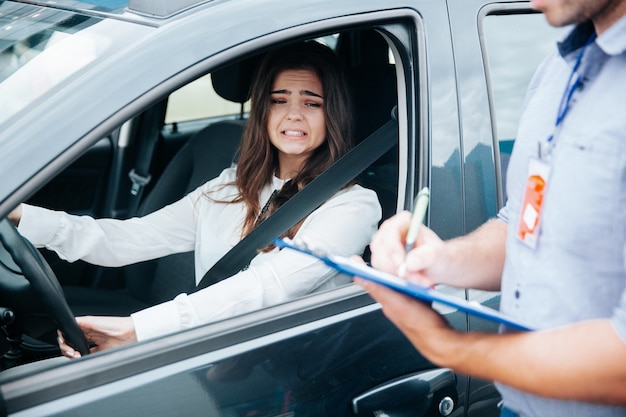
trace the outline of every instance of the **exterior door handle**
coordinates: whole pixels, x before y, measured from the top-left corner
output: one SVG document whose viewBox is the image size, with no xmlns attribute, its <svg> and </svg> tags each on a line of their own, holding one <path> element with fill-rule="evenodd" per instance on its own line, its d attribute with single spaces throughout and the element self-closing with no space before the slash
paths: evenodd
<svg viewBox="0 0 626 417">
<path fill-rule="evenodd" d="M 452 414 L 458 402 L 458 395 L 456 389 L 456 377 L 452 369 L 442 368 L 403 376 L 371 389 L 353 399 L 352 404 L 353 411 L 356 416 L 395 417 L 448 416 Z"/>
</svg>

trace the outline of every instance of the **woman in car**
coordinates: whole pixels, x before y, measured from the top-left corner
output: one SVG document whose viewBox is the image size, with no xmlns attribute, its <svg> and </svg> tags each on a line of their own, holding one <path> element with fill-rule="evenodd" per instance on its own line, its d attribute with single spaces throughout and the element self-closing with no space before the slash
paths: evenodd
<svg viewBox="0 0 626 417">
<path fill-rule="evenodd" d="M 282 48 L 270 53 L 262 63 L 252 87 L 250 117 L 241 142 L 237 166 L 226 170 L 177 202 L 144 217 L 124 220 L 81 217 L 23 204 L 9 216 L 19 226 L 18 230 L 36 246 L 51 249 L 68 261 L 82 260 L 102 266 L 121 266 L 177 253 L 195 250 L 196 284 L 218 259 L 287 200 L 351 149 L 351 109 L 346 80 L 336 55 L 326 46 L 311 41 Z M 337 275 L 320 261 L 290 250 L 281 251 L 271 246 L 262 249 L 246 269 L 209 287 L 190 294 L 181 294 L 173 300 L 135 313 L 128 317 L 85 316 L 76 318 L 87 339 L 95 343 L 94 351 L 149 338 L 261 308 L 344 283 L 332 278 Z M 288 237 L 306 237 L 307 241 L 323 250 L 347 256 L 362 253 L 376 229 L 382 212 L 374 191 L 351 184 L 341 190 L 286 233 Z M 80 356 L 59 336 L 63 355 L 70 357 Z"/>
</svg>

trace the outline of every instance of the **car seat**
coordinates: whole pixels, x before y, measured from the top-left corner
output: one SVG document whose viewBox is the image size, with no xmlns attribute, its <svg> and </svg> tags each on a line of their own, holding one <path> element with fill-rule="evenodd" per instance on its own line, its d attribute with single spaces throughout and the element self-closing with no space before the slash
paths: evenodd
<svg viewBox="0 0 626 417">
<path fill-rule="evenodd" d="M 208 180 L 217 177 L 222 170 L 230 166 L 236 158 L 236 153 L 246 122 L 243 116 L 243 105 L 249 98 L 251 81 L 259 59 L 255 57 L 228 66 L 211 73 L 214 90 L 223 98 L 242 105 L 239 119 L 223 120 L 209 125 L 192 136 L 175 155 L 169 163 L 153 187 L 141 203 L 137 211 L 138 216 L 148 214 L 179 199 Z M 68 286 L 64 288 L 67 300 L 74 314 L 126 315 L 155 304 L 169 300 L 182 292 L 192 292 L 195 287 L 193 252 L 172 255 L 124 267 L 122 271 L 125 284 L 125 290 L 113 290 L 101 288 Z"/>
<path fill-rule="evenodd" d="M 392 118 L 392 111 L 396 106 L 397 102 L 395 68 L 392 64 L 364 64 L 354 68 L 352 72 L 355 85 L 359 87 L 354 91 L 357 126 L 355 136 L 358 143 L 364 139 Z M 383 214 L 381 221 L 395 214 L 397 202 L 398 168 L 398 148 L 397 144 L 370 166 L 359 176 L 358 183 L 367 188 L 373 189 L 377 193 Z"/>
</svg>

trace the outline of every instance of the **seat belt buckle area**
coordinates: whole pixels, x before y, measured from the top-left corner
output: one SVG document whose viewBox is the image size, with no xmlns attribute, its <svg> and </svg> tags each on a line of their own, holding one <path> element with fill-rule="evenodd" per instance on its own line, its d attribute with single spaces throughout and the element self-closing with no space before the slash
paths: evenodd
<svg viewBox="0 0 626 417">
<path fill-rule="evenodd" d="M 146 176 L 137 173 L 135 169 L 132 169 L 128 175 L 132 183 L 131 192 L 132 196 L 137 196 L 142 188 L 146 186 L 151 180 L 151 175 L 147 174 Z"/>
</svg>

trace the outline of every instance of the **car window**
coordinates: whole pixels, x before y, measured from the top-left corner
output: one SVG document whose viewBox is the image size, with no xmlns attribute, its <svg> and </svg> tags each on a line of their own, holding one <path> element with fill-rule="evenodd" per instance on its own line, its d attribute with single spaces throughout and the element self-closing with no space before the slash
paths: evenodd
<svg viewBox="0 0 626 417">
<path fill-rule="evenodd" d="M 153 160 L 148 173 L 153 178 L 143 192 L 144 199 L 133 209 L 140 213 L 150 213 L 181 198 L 208 180 L 218 177 L 234 160 L 238 143 L 247 122 L 246 118 L 240 121 L 241 103 L 221 98 L 219 92 L 234 98 L 250 79 L 223 75 L 243 72 L 248 73 L 262 55 L 261 53 L 234 58 L 200 78 L 196 78 L 169 94 L 165 119 L 165 127 L 160 131 L 151 151 Z M 398 56 L 391 60 L 390 46 L 381 34 L 368 28 L 366 34 L 349 31 L 313 38 L 333 48 L 346 66 L 354 101 L 355 126 L 353 131 L 357 140 L 362 140 L 391 119 L 391 111 L 398 103 L 396 63 L 401 61 Z M 179 294 L 193 292 L 196 284 L 193 253 L 172 254 L 161 259 L 105 272 L 102 282 L 121 276 L 120 285 L 133 296 L 150 305 L 173 299 Z M 397 208 L 398 170 L 397 146 L 383 155 L 356 179 L 359 184 L 376 192 L 385 218 L 391 216 Z M 119 143 L 135 144 L 142 140 L 158 116 L 148 117 L 148 112 L 161 110 L 147 108 L 143 113 L 133 118 L 119 134 Z M 78 282 L 90 282 L 94 279 L 90 269 L 59 263 L 69 270 L 59 274 L 63 284 Z M 342 286 L 350 281 L 349 277 L 337 276 L 330 279 L 324 275 L 309 292 L 320 292 Z M 139 164 L 130 146 L 118 146 L 116 158 L 124 159 L 135 166 Z M 128 191 L 119 186 L 110 204 L 121 209 L 128 200 Z M 114 166 L 115 183 L 128 184 L 128 171 Z M 172 283 L 170 271 L 176 269 L 177 281 Z M 50 202 L 32 199 L 40 205 L 51 207 Z M 55 183 L 53 190 L 64 189 L 64 184 Z M 360 44 L 359 54 L 353 54 L 355 43 Z M 244 112 L 249 111 L 249 99 L 244 105 Z M 399 107 L 406 109 L 409 105 L 399 103 Z M 73 180 L 75 173 L 63 182 Z M 376 39 L 376 48 L 369 42 Z M 98 161 L 105 159 L 94 155 Z M 53 207 L 65 208 L 61 204 Z"/>
<path fill-rule="evenodd" d="M 490 78 L 492 107 L 494 111 L 496 136 L 501 154 L 502 172 L 505 176 L 509 156 L 512 150 L 518 124 L 523 108 L 527 87 L 536 69 L 544 57 L 554 50 L 556 41 L 562 36 L 567 29 L 551 27 L 540 13 L 529 13 L 525 14 L 497 14 L 487 15 L 481 23 L 484 36 L 484 46 L 487 58 L 488 72 Z"/>
<path fill-rule="evenodd" d="M 177 123 L 228 116 L 238 115 L 241 111 L 241 105 L 222 98 L 215 90 L 212 85 L 210 73 L 174 91 L 169 97 L 165 119 L 165 124 Z M 244 105 L 244 112 L 249 112 L 249 99 Z"/>
<path fill-rule="evenodd" d="M 378 41 L 375 47 L 363 45 L 358 58 L 351 50 L 345 49 L 345 45 L 357 42 L 365 43 L 362 33 L 350 32 L 338 33 L 322 36 L 314 39 L 332 48 L 346 64 L 347 77 L 353 84 L 351 89 L 353 94 L 355 118 L 355 139 L 360 142 L 378 128 L 390 120 L 391 111 L 397 103 L 397 96 L 395 59 L 390 47 L 381 34 L 373 30 L 367 30 L 367 40 L 374 38 Z M 207 127 L 217 126 L 239 115 L 242 109 L 240 103 L 232 102 L 221 97 L 217 90 L 223 91 L 223 88 L 216 87 L 219 83 L 218 71 L 239 71 L 237 65 L 243 63 L 235 61 L 216 71 L 212 74 L 205 75 L 183 86 L 169 95 L 165 119 L 165 143 L 172 143 L 195 126 L 202 125 L 201 129 L 190 134 L 185 140 L 197 141 L 198 135 L 207 136 L 207 141 L 213 141 L 207 135 Z M 397 149 L 393 149 L 364 171 L 362 175 L 356 179 L 358 183 L 377 192 L 383 211 L 383 217 L 388 217 L 395 212 L 397 204 L 398 162 L 396 154 Z M 250 110 L 250 99 L 243 106 L 244 115 Z M 324 285 L 318 291 L 333 287 L 333 285 Z M 173 153 L 165 151 L 156 153 L 170 155 Z M 176 134 L 168 134 L 175 127 Z M 378 106 L 371 106 L 372 101 Z M 223 143 L 223 136 L 219 141 Z"/>
</svg>

